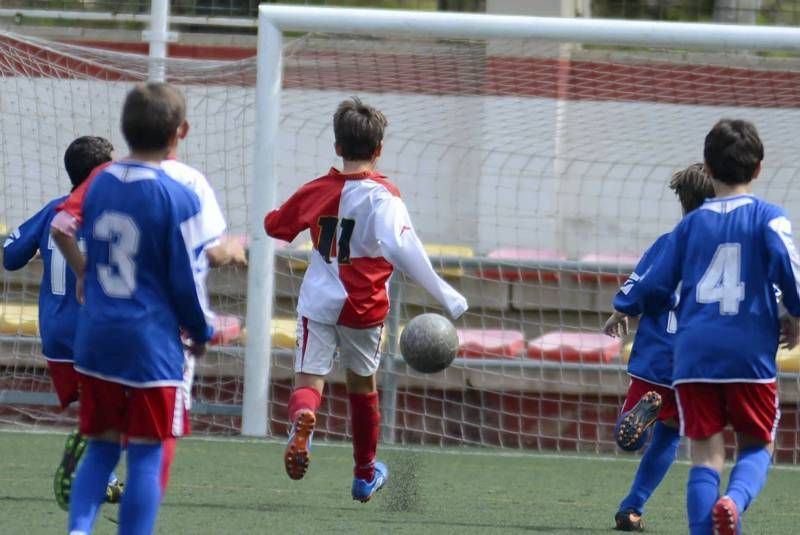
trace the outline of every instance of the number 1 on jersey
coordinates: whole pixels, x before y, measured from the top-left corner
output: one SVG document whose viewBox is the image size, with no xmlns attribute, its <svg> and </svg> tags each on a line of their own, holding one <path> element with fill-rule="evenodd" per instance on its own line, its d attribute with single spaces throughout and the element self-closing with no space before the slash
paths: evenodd
<svg viewBox="0 0 800 535">
<path fill-rule="evenodd" d="M 720 315 L 738 315 L 740 303 L 745 297 L 745 285 L 741 278 L 741 248 L 739 243 L 725 243 L 718 246 L 710 264 L 696 287 L 696 298 L 698 303 L 712 304 L 719 301 Z"/>
</svg>

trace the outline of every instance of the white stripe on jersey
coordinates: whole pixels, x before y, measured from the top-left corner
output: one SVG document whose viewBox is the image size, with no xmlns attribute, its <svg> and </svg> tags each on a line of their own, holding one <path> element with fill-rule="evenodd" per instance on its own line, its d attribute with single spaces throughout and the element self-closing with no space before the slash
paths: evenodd
<svg viewBox="0 0 800 535">
<path fill-rule="evenodd" d="M 723 214 L 729 213 L 736 209 L 753 203 L 754 202 L 752 198 L 748 196 L 741 197 L 712 199 L 707 200 L 701 207 L 701 209 Z"/>
<path fill-rule="evenodd" d="M 182 184 L 191 190 L 198 196 L 200 203 L 203 223 L 202 230 L 202 242 L 206 247 L 215 245 L 228 228 L 214 192 L 206 177 L 198 170 L 177 160 L 166 160 L 160 165 L 170 178 Z"/>
<path fill-rule="evenodd" d="M 180 229 L 184 242 L 192 267 L 198 300 L 202 308 L 208 325 L 213 325 L 213 321 L 215 317 L 214 313 L 210 309 L 206 286 L 206 279 L 208 271 L 208 260 L 206 255 L 201 253 L 202 248 L 205 244 L 203 241 L 203 229 L 202 212 L 198 212 L 196 215 L 184 221 L 180 225 Z"/>
<path fill-rule="evenodd" d="M 127 165 L 123 162 L 118 164 L 112 164 L 104 170 L 123 182 L 133 182 L 143 180 L 155 180 L 158 176 L 157 168 L 149 167 L 145 164 L 135 161 L 136 165 Z"/>
<path fill-rule="evenodd" d="M 789 257 L 796 289 L 800 296 L 800 255 L 799 255 L 792 238 L 792 226 L 788 218 L 782 216 L 770 220 L 768 224 L 769 228 L 775 232 L 781 240 L 787 250 Z"/>
</svg>

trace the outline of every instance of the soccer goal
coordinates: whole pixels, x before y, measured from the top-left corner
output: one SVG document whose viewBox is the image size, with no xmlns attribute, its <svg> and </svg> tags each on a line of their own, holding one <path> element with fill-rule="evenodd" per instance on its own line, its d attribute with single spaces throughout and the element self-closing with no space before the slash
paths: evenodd
<svg viewBox="0 0 800 535">
<path fill-rule="evenodd" d="M 280 329 L 293 330 L 295 298 L 310 247 L 307 235 L 282 245 L 259 233 L 264 212 L 335 163 L 331 116 L 339 101 L 354 94 L 383 110 L 390 121 L 379 168 L 398 185 L 437 269 L 468 297 L 472 308 L 457 324 L 462 342 L 458 360 L 449 370 L 428 377 L 409 371 L 398 354 L 397 342 L 403 323 L 420 312 L 440 310 L 426 294 L 399 275 L 391 280 L 393 307 L 387 324 L 380 381 L 385 442 L 463 444 L 574 451 L 613 451 L 611 429 L 628 381 L 624 366 L 630 340 L 619 342 L 598 334 L 616 289 L 646 247 L 679 220 L 681 210 L 667 184 L 672 173 L 702 159 L 703 136 L 716 120 L 731 115 L 755 121 L 766 141 L 767 163 L 756 192 L 800 214 L 800 195 L 790 186 L 798 176 L 794 127 L 800 117 L 800 33 L 799 29 L 576 19 L 561 19 L 369 10 L 264 6 L 260 7 L 254 179 L 250 217 L 251 235 L 243 425 L 244 434 L 282 433 L 291 375 L 291 348 L 283 354 L 270 350 L 276 331 L 251 327 L 285 321 Z M 786 406 L 778 447 L 791 459 L 798 422 L 797 355 L 785 355 L 781 387 Z M 346 436 L 346 396 L 335 380 L 324 396 L 320 434 Z"/>
</svg>

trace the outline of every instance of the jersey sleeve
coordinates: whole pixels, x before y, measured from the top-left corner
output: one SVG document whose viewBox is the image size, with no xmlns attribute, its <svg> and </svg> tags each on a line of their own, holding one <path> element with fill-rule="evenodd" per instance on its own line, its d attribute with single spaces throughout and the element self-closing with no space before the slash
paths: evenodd
<svg viewBox="0 0 800 535">
<path fill-rule="evenodd" d="M 768 271 L 771 282 L 773 281 L 782 294 L 783 303 L 790 315 L 800 318 L 800 258 L 792 237 L 792 224 L 784 214 L 780 213 L 768 222 L 766 234 L 766 243 L 769 254 L 769 264 Z"/>
<path fill-rule="evenodd" d="M 200 238 L 205 247 L 211 247 L 219 243 L 227 228 L 227 225 L 221 209 L 213 189 L 204 176 L 198 177 L 195 193 L 199 196 L 202 222 L 202 232 Z"/>
<path fill-rule="evenodd" d="M 304 212 L 305 212 L 302 201 L 305 196 L 305 188 L 301 188 L 278 208 L 268 213 L 265 218 L 264 225 L 266 232 L 269 236 L 289 242 L 293 241 L 299 233 L 309 228 Z"/>
<path fill-rule="evenodd" d="M 52 209 L 52 205 L 50 203 L 42 209 L 12 232 L 4 242 L 3 251 L 3 263 L 4 269 L 11 271 L 21 269 L 34 257 L 38 250 L 41 236 L 45 224 Z"/>
<path fill-rule="evenodd" d="M 628 315 L 637 315 L 645 313 L 659 313 L 670 308 L 675 305 L 675 292 L 681 280 L 683 258 L 685 229 L 684 220 L 670 233 L 656 243 L 640 261 L 635 273 L 636 277 L 632 284 L 625 283 L 613 301 L 615 309 Z M 644 272 L 640 273 L 640 267 L 644 267 Z M 648 265 L 642 266 L 643 262 Z"/>
<path fill-rule="evenodd" d="M 452 318 L 459 318 L 469 308 L 466 299 L 436 273 L 425 250 L 414 229 L 404 202 L 398 197 L 393 196 L 377 201 L 374 216 L 374 230 L 383 255 L 391 264 L 409 276 L 433 296 L 448 312 Z"/>
<path fill-rule="evenodd" d="M 175 220 L 170 229 L 168 246 L 169 264 L 168 273 L 173 302 L 176 306 L 179 323 L 195 342 L 207 342 L 213 335 L 213 315 L 208 304 L 208 298 L 205 282 L 208 270 L 207 256 L 203 254 L 202 231 L 202 218 L 199 208 L 199 202 L 193 208 L 190 200 L 179 199 L 177 203 L 183 205 L 177 207 Z"/>
<path fill-rule="evenodd" d="M 654 261 L 659 255 L 668 236 L 664 235 L 657 240 L 647 249 L 626 281 L 621 287 L 613 300 L 613 306 L 615 310 L 622 312 L 629 316 L 637 316 L 643 313 L 644 308 L 644 304 L 641 300 L 639 284 L 643 277 L 647 275 Z"/>
</svg>

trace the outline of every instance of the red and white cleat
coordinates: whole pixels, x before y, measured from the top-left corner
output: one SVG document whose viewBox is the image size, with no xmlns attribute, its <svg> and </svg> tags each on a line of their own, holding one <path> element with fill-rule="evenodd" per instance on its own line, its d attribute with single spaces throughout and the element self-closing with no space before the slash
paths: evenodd
<svg viewBox="0 0 800 535">
<path fill-rule="evenodd" d="M 287 474 L 291 479 L 296 480 L 302 479 L 309 467 L 311 455 L 310 454 L 311 440 L 316 420 L 314 413 L 309 410 L 300 410 L 296 415 L 284 454 L 284 461 Z"/>
<path fill-rule="evenodd" d="M 729 496 L 722 496 L 715 504 L 712 510 L 713 532 L 716 535 L 738 535 L 742 532 L 739 528 L 739 514 L 735 503 Z"/>
</svg>

